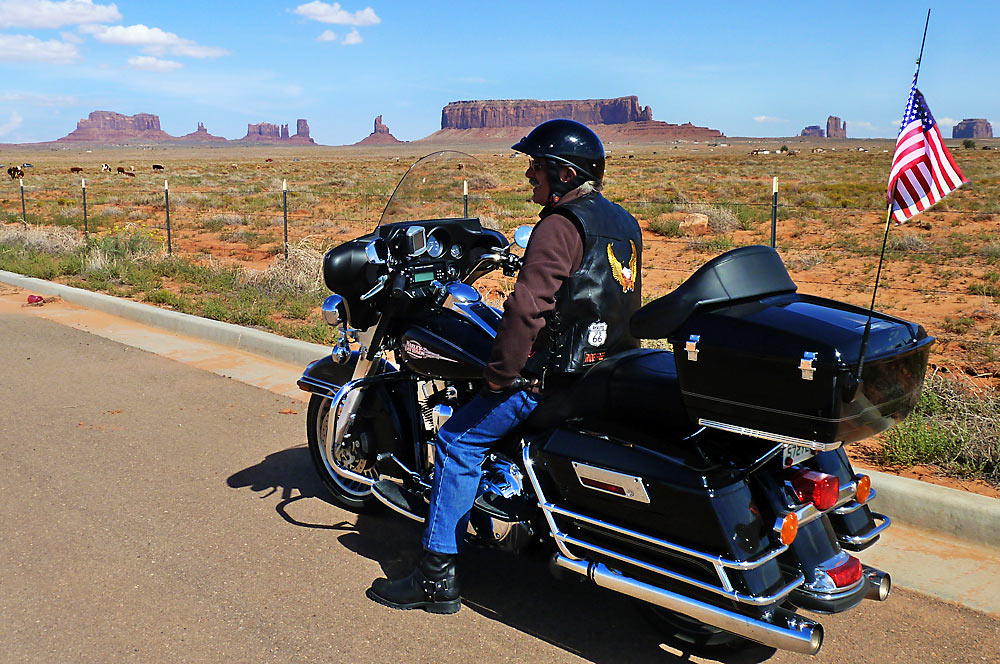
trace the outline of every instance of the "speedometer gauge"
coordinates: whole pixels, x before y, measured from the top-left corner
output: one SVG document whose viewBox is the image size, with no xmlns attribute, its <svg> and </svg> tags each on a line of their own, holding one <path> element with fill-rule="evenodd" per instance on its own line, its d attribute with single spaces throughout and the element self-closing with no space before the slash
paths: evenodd
<svg viewBox="0 0 1000 664">
<path fill-rule="evenodd" d="M 450 253 L 453 258 L 457 259 L 461 258 L 463 254 L 463 250 L 462 246 L 456 243 L 450 247 Z"/>
<path fill-rule="evenodd" d="M 444 246 L 434 234 L 427 236 L 426 251 L 429 256 L 436 259 L 441 257 L 444 252 Z"/>
</svg>

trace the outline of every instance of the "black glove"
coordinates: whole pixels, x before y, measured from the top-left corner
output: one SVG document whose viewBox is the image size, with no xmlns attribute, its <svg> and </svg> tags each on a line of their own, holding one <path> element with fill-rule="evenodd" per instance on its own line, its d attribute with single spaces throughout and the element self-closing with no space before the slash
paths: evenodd
<svg viewBox="0 0 1000 664">
<path fill-rule="evenodd" d="M 499 389 L 495 390 L 491 389 L 488 381 L 484 380 L 480 391 L 480 395 L 485 397 L 492 396 L 506 396 L 525 389 L 530 386 L 530 381 L 522 376 L 516 376 L 510 384 Z"/>
</svg>

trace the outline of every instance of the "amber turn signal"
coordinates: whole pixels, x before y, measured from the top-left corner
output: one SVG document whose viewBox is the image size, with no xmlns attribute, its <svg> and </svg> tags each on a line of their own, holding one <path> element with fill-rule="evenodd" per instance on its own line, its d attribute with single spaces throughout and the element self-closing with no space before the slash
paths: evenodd
<svg viewBox="0 0 1000 664">
<path fill-rule="evenodd" d="M 788 546 L 793 542 L 797 535 L 798 527 L 798 516 L 794 513 L 789 513 L 783 518 L 780 533 L 780 539 L 783 545 Z"/>
<path fill-rule="evenodd" d="M 855 499 L 857 503 L 864 504 L 870 496 L 871 488 L 871 480 L 869 475 L 861 475 L 857 480 L 857 485 Z"/>
</svg>

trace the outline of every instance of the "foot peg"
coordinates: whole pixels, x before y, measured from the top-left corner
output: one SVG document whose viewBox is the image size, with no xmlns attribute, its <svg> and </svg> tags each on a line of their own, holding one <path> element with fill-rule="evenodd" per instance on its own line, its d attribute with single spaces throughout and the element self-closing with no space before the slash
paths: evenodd
<svg viewBox="0 0 1000 664">
<path fill-rule="evenodd" d="M 474 501 L 473 509 L 478 511 L 490 517 L 504 522 L 512 523 L 525 520 L 525 517 L 520 514 L 521 508 L 515 501 L 493 493 L 482 493 Z"/>
<path fill-rule="evenodd" d="M 388 479 L 383 479 L 375 482 L 372 486 L 372 493 L 374 497 L 391 509 L 409 518 L 422 523 L 426 521 L 429 513 L 429 507 L 422 495 Z"/>
</svg>

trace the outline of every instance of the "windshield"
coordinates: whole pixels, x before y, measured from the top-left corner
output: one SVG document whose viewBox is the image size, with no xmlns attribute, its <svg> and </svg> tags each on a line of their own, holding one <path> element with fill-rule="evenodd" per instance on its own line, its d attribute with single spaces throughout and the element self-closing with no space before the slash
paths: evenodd
<svg viewBox="0 0 1000 664">
<path fill-rule="evenodd" d="M 499 186 L 499 179 L 491 175 L 484 164 L 471 155 L 457 151 L 445 150 L 427 155 L 413 164 L 400 181 L 383 211 L 379 224 L 432 219 L 452 219 L 468 217 L 477 217 L 484 221 L 489 218 L 493 198 L 491 194 Z"/>
</svg>

